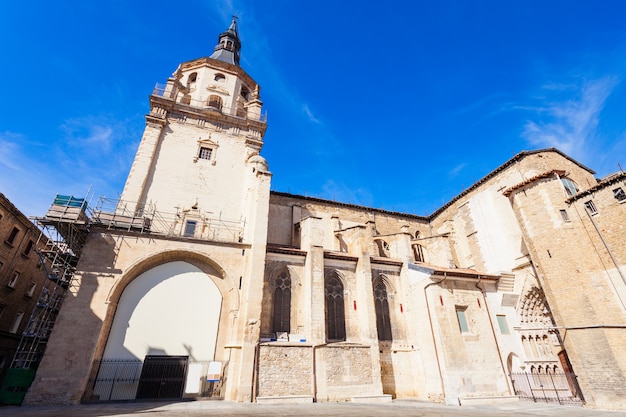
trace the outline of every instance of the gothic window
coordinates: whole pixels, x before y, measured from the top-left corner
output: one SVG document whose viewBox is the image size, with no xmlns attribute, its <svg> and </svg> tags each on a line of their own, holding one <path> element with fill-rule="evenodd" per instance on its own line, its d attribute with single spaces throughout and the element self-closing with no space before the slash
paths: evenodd
<svg viewBox="0 0 626 417">
<path fill-rule="evenodd" d="M 566 192 L 569 197 L 573 196 L 578 193 L 579 190 L 577 186 L 571 179 L 567 178 L 562 178 L 561 181 L 564 187 Z"/>
<path fill-rule="evenodd" d="M 340 341 L 346 339 L 345 318 L 344 295 L 344 290 L 342 282 L 335 272 L 326 277 L 325 288 L 326 310 L 326 321 L 327 341 Z"/>
<path fill-rule="evenodd" d="M 375 306 L 378 337 L 379 340 L 392 340 L 390 313 L 387 290 L 383 281 L 379 280 L 374 289 Z"/>
<path fill-rule="evenodd" d="M 290 332 L 291 299 L 291 278 L 288 270 L 285 269 L 276 276 L 274 282 L 273 307 L 273 332 Z"/>
<path fill-rule="evenodd" d="M 214 108 L 221 111 L 222 107 L 222 99 L 220 96 L 216 95 L 210 95 L 208 101 L 208 103 L 209 107 Z"/>
</svg>

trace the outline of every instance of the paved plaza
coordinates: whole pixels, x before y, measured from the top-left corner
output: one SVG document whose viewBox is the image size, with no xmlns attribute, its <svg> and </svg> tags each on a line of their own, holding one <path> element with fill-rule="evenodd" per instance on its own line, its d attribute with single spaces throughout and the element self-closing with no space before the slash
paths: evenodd
<svg viewBox="0 0 626 417">
<path fill-rule="evenodd" d="M 437 417 L 458 416 L 528 416 L 609 417 L 626 416 L 626 412 L 596 410 L 580 407 L 518 401 L 487 405 L 448 406 L 424 402 L 399 400 L 382 404 L 343 403 L 283 404 L 261 404 L 206 400 L 170 403 L 156 402 L 111 403 L 65 406 L 44 406 L 0 407 L 0 416 L 31 417 L 67 417 L 86 416 L 90 417 L 111 416 L 121 417 L 141 415 L 157 417 L 220 416 L 253 416 L 262 417 L 313 416 L 372 417 L 399 416 L 433 416 Z"/>
</svg>

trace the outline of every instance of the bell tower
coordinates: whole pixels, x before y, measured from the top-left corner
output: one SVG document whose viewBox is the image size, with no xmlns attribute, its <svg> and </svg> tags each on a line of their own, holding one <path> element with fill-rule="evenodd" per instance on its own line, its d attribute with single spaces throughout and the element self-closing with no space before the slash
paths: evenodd
<svg viewBox="0 0 626 417">
<path fill-rule="evenodd" d="M 260 87 L 239 65 L 241 44 L 238 33 L 237 20 L 233 20 L 227 30 L 220 34 L 212 56 L 181 63 L 165 84 L 157 84 L 150 97 L 150 112 L 146 117 L 146 127 L 123 192 L 119 209 L 132 210 L 136 214 L 154 208 L 161 212 L 180 214 L 194 210 L 199 215 L 208 215 L 232 222 L 246 222 L 253 201 L 249 200 L 250 180 L 249 172 L 268 171 L 265 161 L 260 154 L 267 123 L 261 112 Z"/>
<path fill-rule="evenodd" d="M 221 380 L 221 395 L 229 400 L 250 401 L 254 375 L 255 347 L 258 343 L 266 249 L 271 174 L 264 158 L 260 154 L 267 123 L 261 113 L 260 86 L 239 66 L 241 45 L 235 18 L 226 31 L 220 34 L 212 55 L 181 63 L 165 84 L 157 84 L 150 96 L 150 109 L 143 134 L 120 200 L 107 209 L 95 208 L 88 238 L 75 272 L 76 297 L 68 297 L 32 386 L 26 398 L 27 403 L 50 402 L 77 403 L 82 399 L 115 400 L 145 397 L 138 388 L 122 395 L 104 386 L 104 373 L 89 379 L 102 363 L 120 364 L 122 360 L 146 363 L 156 357 L 184 361 L 195 372 L 205 372 L 194 380 Z M 199 384 L 188 384 L 179 396 L 192 397 L 203 394 Z M 210 372 L 200 366 L 208 361 L 215 365 Z M 151 398 L 160 393 L 146 393 Z"/>
</svg>

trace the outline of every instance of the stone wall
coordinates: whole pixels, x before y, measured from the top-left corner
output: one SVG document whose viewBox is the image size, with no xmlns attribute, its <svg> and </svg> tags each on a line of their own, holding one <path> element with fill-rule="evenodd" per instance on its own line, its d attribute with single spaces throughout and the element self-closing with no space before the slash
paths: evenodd
<svg viewBox="0 0 626 417">
<path fill-rule="evenodd" d="M 258 396 L 263 397 L 280 396 L 313 395 L 313 361 L 312 357 L 313 347 L 308 345 L 261 344 L 259 349 L 258 376 L 257 380 L 258 390 Z"/>
</svg>

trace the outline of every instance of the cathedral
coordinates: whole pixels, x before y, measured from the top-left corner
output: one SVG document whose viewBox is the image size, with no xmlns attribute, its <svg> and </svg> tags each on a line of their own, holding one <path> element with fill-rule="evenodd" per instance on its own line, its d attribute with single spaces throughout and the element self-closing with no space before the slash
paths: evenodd
<svg viewBox="0 0 626 417">
<path fill-rule="evenodd" d="M 597 180 L 594 171 L 556 149 L 522 151 L 428 216 L 421 216 L 272 191 L 270 164 L 261 155 L 266 127 L 259 86 L 241 67 L 237 21 L 220 34 L 213 55 L 181 63 L 168 80 L 153 90 L 144 132 L 119 201 L 101 200 L 84 211 L 90 227 L 68 293 L 24 401 L 27 405 L 143 399 L 214 398 L 250 402 L 390 401 L 397 397 L 456 405 L 527 398 L 626 410 L 626 173 L 620 172 Z"/>
</svg>

